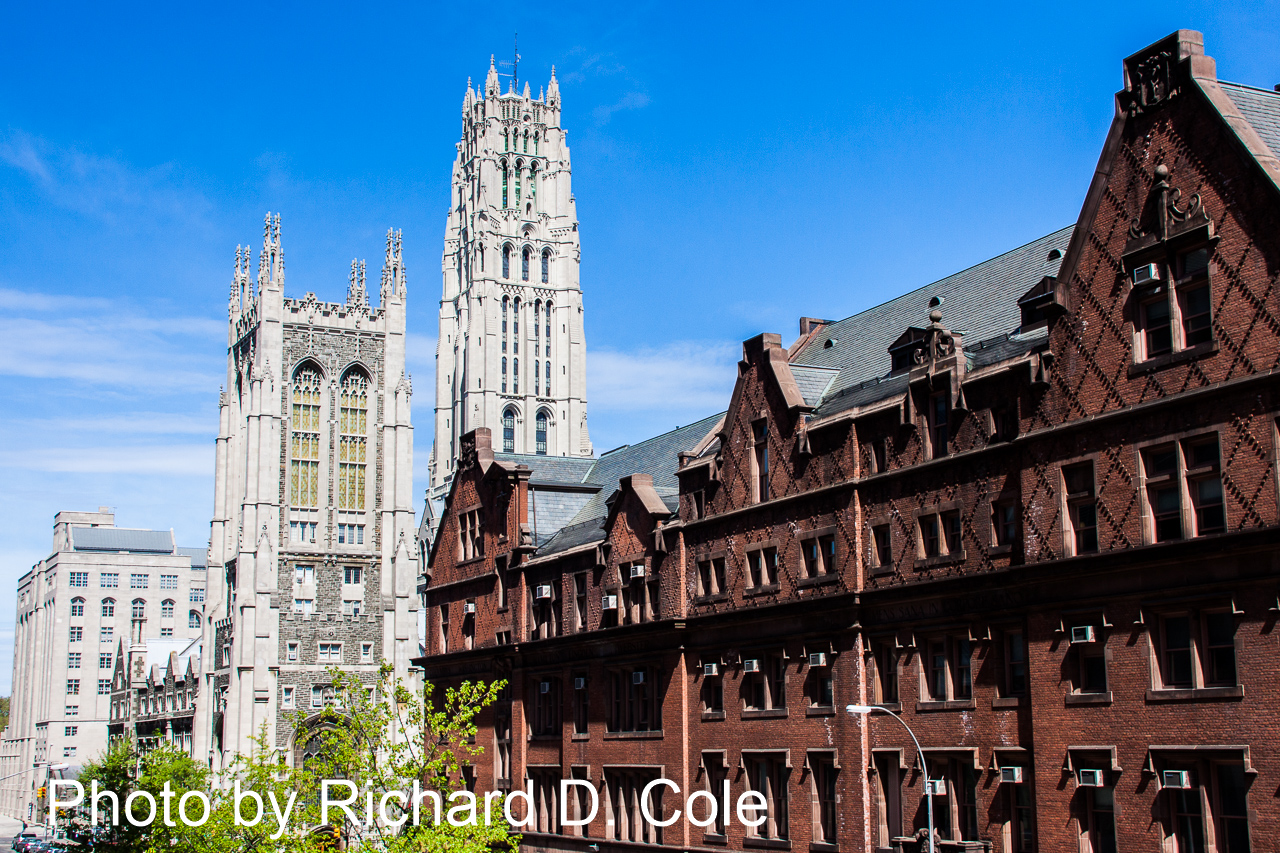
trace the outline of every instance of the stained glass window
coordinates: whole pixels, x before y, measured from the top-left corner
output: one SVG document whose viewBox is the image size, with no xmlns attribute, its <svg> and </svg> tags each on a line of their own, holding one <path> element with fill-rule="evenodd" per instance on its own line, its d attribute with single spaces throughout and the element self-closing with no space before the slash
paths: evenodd
<svg viewBox="0 0 1280 853">
<path fill-rule="evenodd" d="M 290 504 L 295 507 L 319 507 L 318 476 L 319 472 L 321 387 L 321 378 L 318 370 L 306 364 L 295 373 L 292 391 L 290 491 Z"/>
<path fill-rule="evenodd" d="M 513 410 L 507 409 L 503 415 L 503 451 L 509 453 L 514 452 L 515 446 L 515 414 Z"/>
<path fill-rule="evenodd" d="M 529 281 L 530 269 L 530 256 L 531 252 L 529 248 L 525 247 L 522 252 L 522 281 Z"/>
<path fill-rule="evenodd" d="M 536 453 L 539 455 L 546 455 L 548 451 L 547 446 L 548 418 L 545 411 L 539 411 L 536 418 Z"/>
<path fill-rule="evenodd" d="M 337 504 L 339 510 L 362 510 L 365 506 L 366 459 L 368 392 L 368 378 L 361 370 L 351 370 L 343 377 L 340 390 L 339 419 L 339 444 Z"/>
<path fill-rule="evenodd" d="M 543 251 L 541 258 L 541 279 L 542 283 L 549 283 L 549 273 L 550 251 Z M 549 318 L 551 305 L 547 303 L 548 316 Z"/>
</svg>

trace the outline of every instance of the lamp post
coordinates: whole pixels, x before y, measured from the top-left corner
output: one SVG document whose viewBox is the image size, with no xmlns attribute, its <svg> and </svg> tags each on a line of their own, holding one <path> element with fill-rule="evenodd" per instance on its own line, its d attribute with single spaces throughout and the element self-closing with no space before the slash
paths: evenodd
<svg viewBox="0 0 1280 853">
<path fill-rule="evenodd" d="M 923 751 L 913 731 L 899 715 L 885 707 L 873 705 L 859 705 L 851 704 L 846 706 L 846 712 L 855 715 L 869 715 L 877 712 L 887 714 L 899 722 L 907 731 L 916 747 L 924 780 L 924 794 L 926 801 L 928 841 L 928 853 L 935 853 L 933 809 L 932 802 L 932 784 L 929 778 L 928 767 Z"/>
</svg>

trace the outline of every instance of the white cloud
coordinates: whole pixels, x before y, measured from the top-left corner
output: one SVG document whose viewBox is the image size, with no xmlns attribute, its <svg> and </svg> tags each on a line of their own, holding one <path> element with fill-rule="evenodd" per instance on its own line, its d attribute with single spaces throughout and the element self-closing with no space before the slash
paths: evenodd
<svg viewBox="0 0 1280 853">
<path fill-rule="evenodd" d="M 0 468 L 21 469 L 55 473 L 104 474 L 156 474 L 177 476 L 208 475 L 214 471 L 214 445 L 210 442 L 202 444 L 111 447 L 46 447 L 0 452 Z"/>
<path fill-rule="evenodd" d="M 56 205 L 100 221 L 117 222 L 160 219 L 191 224 L 203 223 L 212 206 L 201 193 L 178 187 L 174 165 L 166 164 L 140 170 L 115 159 L 60 146 L 20 131 L 0 139 L 0 161 L 21 172 Z"/>
<path fill-rule="evenodd" d="M 641 92 L 632 91 L 625 94 L 620 100 L 613 104 L 597 106 L 593 111 L 593 117 L 598 125 L 603 125 L 609 122 L 614 113 L 623 110 L 641 109 L 647 106 L 650 102 L 649 96 Z"/>
<path fill-rule="evenodd" d="M 677 341 L 656 349 L 643 349 L 630 352 L 593 348 L 589 354 L 588 393 L 589 406 L 596 412 L 656 411 L 690 412 L 699 417 L 722 409 L 726 406 L 736 378 L 735 366 L 740 346 L 736 343 Z"/>
<path fill-rule="evenodd" d="M 217 417 L 154 412 L 137 412 L 125 414 L 100 417 L 31 419 L 10 421 L 11 425 L 21 432 L 37 431 L 43 434 L 58 432 L 122 433 L 142 435 L 215 434 L 218 427 Z"/>
</svg>

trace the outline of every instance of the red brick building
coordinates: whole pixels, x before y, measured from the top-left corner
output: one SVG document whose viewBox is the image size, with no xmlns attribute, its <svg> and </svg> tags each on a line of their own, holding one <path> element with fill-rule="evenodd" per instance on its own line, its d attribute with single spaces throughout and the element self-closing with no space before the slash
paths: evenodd
<svg viewBox="0 0 1280 853">
<path fill-rule="evenodd" d="M 802 320 L 799 339 L 785 349 L 776 333 L 747 340 L 726 413 L 591 461 L 495 453 L 486 429 L 469 435 L 429 563 L 427 678 L 509 678 L 505 698 L 483 717 L 484 760 L 470 771 L 479 789 L 532 784 L 539 813 L 529 849 L 613 851 L 648 842 L 685 850 L 915 851 L 925 820 L 923 771 L 908 733 L 887 715 L 848 715 L 846 704 L 878 704 L 900 713 L 922 743 L 942 850 L 1053 851 L 1260 851 L 1280 839 L 1280 678 L 1277 674 L 1280 411 L 1280 94 L 1218 81 L 1199 34 L 1182 30 L 1126 59 L 1114 122 L 1076 225 L 840 322 Z M 746 828 L 736 815 L 707 823 L 707 798 L 686 810 L 690 792 L 725 790 L 734 804 L 745 790 L 759 791 L 769 809 L 762 826 Z M 557 812 L 561 779 L 586 779 L 602 791 L 598 816 L 585 828 L 561 826 Z M 640 819 L 640 791 L 658 776 L 674 781 L 652 811 L 683 817 L 662 829 Z M 572 788 L 566 813 L 575 817 L 587 796 Z"/>
</svg>

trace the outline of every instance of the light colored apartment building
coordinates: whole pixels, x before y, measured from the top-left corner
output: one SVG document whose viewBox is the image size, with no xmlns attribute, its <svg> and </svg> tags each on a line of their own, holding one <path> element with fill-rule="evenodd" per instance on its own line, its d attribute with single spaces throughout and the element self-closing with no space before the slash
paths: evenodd
<svg viewBox="0 0 1280 853">
<path fill-rule="evenodd" d="M 137 624 L 141 639 L 189 640 L 200 637 L 206 586 L 206 549 L 177 548 L 172 531 L 117 528 L 109 507 L 95 512 L 60 512 L 55 516 L 52 553 L 23 576 L 18 583 L 10 721 L 0 742 L 0 804 L 0 813 L 32 818 L 36 792 L 49 776 L 49 767 L 67 766 L 53 772 L 73 777 L 85 761 L 97 757 L 106 747 L 113 672 L 121 639 L 128 645 L 132 625 Z"/>
</svg>

